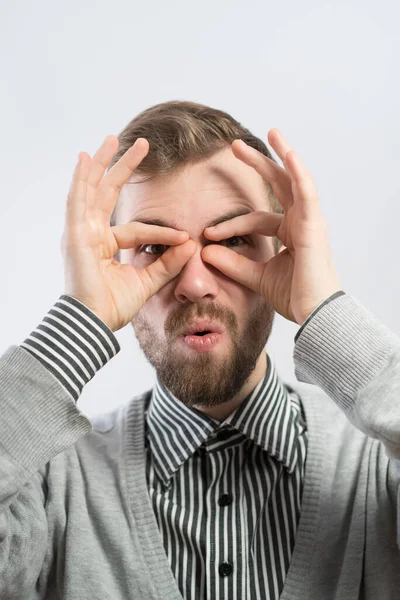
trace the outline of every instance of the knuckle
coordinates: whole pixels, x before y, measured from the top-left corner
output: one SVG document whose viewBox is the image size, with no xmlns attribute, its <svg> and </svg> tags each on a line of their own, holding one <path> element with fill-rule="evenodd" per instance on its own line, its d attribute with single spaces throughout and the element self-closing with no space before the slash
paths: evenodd
<svg viewBox="0 0 400 600">
<path fill-rule="evenodd" d="M 122 183 L 120 182 L 115 181 L 111 181 L 109 182 L 108 183 L 109 188 L 110 187 L 113 192 L 118 193 L 119 193 L 122 188 Z"/>
</svg>

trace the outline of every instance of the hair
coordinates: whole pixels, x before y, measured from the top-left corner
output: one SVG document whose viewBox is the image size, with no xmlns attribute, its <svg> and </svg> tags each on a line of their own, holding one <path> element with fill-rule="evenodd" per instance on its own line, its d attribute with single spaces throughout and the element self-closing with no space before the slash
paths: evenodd
<svg viewBox="0 0 400 600">
<path fill-rule="evenodd" d="M 198 103 L 174 100 L 154 105 L 134 117 L 118 135 L 119 147 L 110 164 L 108 170 L 119 160 L 138 138 L 146 138 L 149 142 L 149 152 L 135 170 L 135 175 L 143 176 L 139 180 L 144 181 L 160 176 L 178 172 L 188 164 L 204 160 L 231 144 L 236 139 L 241 139 L 276 163 L 265 143 L 227 113 Z M 283 209 L 273 193 L 271 184 L 266 181 L 266 196 L 273 213 L 283 213 Z M 114 227 L 117 223 L 118 200 L 110 219 L 110 225 Z M 274 237 L 275 252 L 279 250 L 281 242 Z"/>
</svg>

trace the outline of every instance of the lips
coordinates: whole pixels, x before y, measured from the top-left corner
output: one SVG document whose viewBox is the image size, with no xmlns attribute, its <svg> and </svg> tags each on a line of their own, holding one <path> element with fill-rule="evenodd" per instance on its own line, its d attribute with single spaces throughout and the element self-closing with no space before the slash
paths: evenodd
<svg viewBox="0 0 400 600">
<path fill-rule="evenodd" d="M 189 324 L 182 330 L 180 335 L 184 335 L 183 336 L 209 333 L 217 333 L 221 334 L 224 333 L 224 328 L 220 324 L 204 319 L 199 319 Z"/>
</svg>

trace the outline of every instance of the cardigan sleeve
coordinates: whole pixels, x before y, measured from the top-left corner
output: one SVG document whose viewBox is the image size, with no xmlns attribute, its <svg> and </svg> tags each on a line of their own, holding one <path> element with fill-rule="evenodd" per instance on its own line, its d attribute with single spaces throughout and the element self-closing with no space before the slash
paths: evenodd
<svg viewBox="0 0 400 600">
<path fill-rule="evenodd" d="M 297 380 L 317 385 L 325 391 L 345 414 L 352 424 L 367 435 L 382 442 L 388 459 L 386 482 L 381 482 L 397 514 L 397 526 L 396 535 L 398 548 L 400 548 L 400 348 L 400 339 L 384 325 L 355 298 L 346 294 L 340 294 L 322 307 L 305 325 L 297 339 L 294 350 L 295 372 Z"/>
<path fill-rule="evenodd" d="M 83 388 L 108 361 L 119 352 L 120 347 L 113 333 L 92 311 L 72 297 L 63 294 L 20 346 L 10 346 L 0 359 L 0 598 L 25 598 L 42 597 L 47 585 L 51 565 L 45 561 L 48 541 L 49 523 L 46 508 L 47 498 L 52 495 L 48 487 L 46 466 L 51 460 L 93 430 L 91 422 L 76 405 Z"/>
</svg>

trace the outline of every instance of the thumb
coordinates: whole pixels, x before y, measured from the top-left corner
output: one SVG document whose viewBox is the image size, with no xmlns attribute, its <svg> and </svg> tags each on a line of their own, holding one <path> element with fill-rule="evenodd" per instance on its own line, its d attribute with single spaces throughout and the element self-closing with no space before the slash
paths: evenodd
<svg viewBox="0 0 400 600">
<path fill-rule="evenodd" d="M 138 269 L 137 273 L 141 280 L 147 296 L 146 301 L 163 287 L 167 283 L 177 276 L 187 262 L 196 252 L 196 243 L 190 239 L 185 242 L 176 246 L 172 246 L 153 263 L 147 267 Z"/>
</svg>

